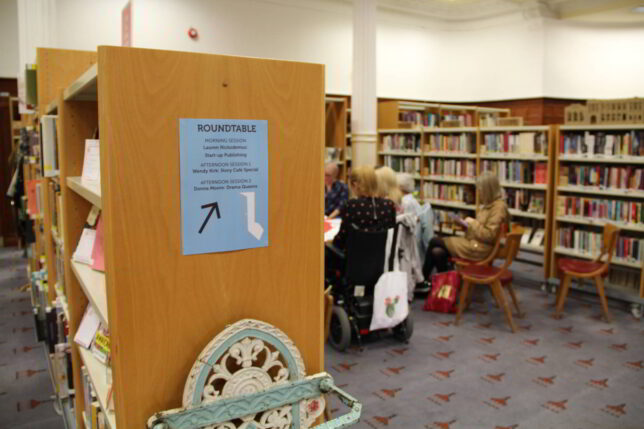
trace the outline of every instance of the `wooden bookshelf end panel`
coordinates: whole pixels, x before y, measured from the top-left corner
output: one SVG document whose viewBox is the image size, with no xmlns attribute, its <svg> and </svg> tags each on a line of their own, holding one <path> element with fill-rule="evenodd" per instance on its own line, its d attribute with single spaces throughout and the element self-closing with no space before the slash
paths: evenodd
<svg viewBox="0 0 644 429">
<path fill-rule="evenodd" d="M 242 318 L 256 318 L 279 327 L 298 345 L 309 374 L 323 370 L 322 314 L 323 250 L 320 240 L 323 230 L 324 69 L 322 65 L 211 55 L 99 46 L 98 81 L 101 140 L 102 197 L 105 226 L 105 253 L 109 322 L 114 345 L 113 366 L 117 425 L 126 428 L 143 426 L 147 418 L 157 411 L 178 406 L 190 366 L 203 348 L 225 326 Z M 269 246 L 265 248 L 186 256 L 182 256 L 181 235 L 179 141 L 179 118 L 224 118 L 268 120 L 269 168 Z M 302 151 L 303 141 L 313 150 Z"/>
</svg>

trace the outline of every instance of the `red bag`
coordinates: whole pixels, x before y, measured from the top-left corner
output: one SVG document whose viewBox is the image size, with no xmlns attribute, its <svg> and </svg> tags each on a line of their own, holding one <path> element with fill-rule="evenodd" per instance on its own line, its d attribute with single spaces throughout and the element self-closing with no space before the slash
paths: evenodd
<svg viewBox="0 0 644 429">
<path fill-rule="evenodd" d="M 459 294 L 461 283 L 461 277 L 459 271 L 450 271 L 432 275 L 432 288 L 426 299 L 424 307 L 424 311 L 433 311 L 447 313 L 452 313 L 456 312 L 457 306 L 457 301 Z"/>
</svg>

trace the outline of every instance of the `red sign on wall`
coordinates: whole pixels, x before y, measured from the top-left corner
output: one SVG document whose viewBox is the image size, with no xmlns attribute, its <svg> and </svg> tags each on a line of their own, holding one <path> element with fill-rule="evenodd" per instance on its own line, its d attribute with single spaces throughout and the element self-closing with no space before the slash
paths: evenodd
<svg viewBox="0 0 644 429">
<path fill-rule="evenodd" d="M 121 22 L 122 26 L 122 46 L 127 47 L 132 47 L 132 22 L 131 1 L 128 2 L 122 11 L 122 18 Z"/>
</svg>

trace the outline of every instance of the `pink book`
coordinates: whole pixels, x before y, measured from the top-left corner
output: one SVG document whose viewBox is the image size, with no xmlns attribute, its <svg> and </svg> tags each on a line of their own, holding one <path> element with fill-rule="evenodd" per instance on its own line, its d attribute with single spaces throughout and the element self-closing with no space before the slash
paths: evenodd
<svg viewBox="0 0 644 429">
<path fill-rule="evenodd" d="M 96 233 L 92 255 L 93 262 L 92 269 L 104 272 L 105 270 L 104 258 L 103 239 L 103 229 L 102 216 L 98 218 L 96 229 Z"/>
</svg>

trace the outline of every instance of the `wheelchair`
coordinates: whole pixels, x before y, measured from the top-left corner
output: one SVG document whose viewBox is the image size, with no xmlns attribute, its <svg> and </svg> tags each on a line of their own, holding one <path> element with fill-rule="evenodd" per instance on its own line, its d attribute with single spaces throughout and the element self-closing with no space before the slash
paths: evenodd
<svg viewBox="0 0 644 429">
<path fill-rule="evenodd" d="M 363 337 L 371 333 L 370 327 L 373 311 L 374 289 L 377 282 L 384 271 L 388 231 L 368 232 L 351 227 L 347 240 L 346 263 L 343 277 L 335 280 L 325 279 L 326 285 L 331 287 L 331 293 L 334 302 L 330 322 L 328 341 L 333 348 L 339 351 L 346 351 L 354 338 L 361 347 Z M 413 321 L 411 311 L 407 318 L 401 323 L 392 329 L 394 337 L 403 342 L 408 342 L 413 332 Z M 388 264 L 391 270 L 398 251 L 396 244 L 399 224 L 393 229 L 393 236 Z"/>
</svg>

